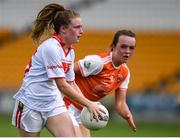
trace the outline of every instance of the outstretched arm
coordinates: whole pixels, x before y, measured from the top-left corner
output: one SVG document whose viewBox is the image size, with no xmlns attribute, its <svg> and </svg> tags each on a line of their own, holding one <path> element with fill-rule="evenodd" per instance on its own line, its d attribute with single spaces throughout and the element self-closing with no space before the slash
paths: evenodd
<svg viewBox="0 0 180 138">
<path fill-rule="evenodd" d="M 99 107 L 97 103 L 93 102 L 92 102 L 83 96 L 83 95 L 77 87 L 77 85 L 76 87 L 72 85 L 76 85 L 74 82 L 70 83 L 69 83 L 63 78 L 56 78 L 55 81 L 57 85 L 57 86 L 62 93 L 68 97 L 74 100 L 87 107 L 92 114 L 96 116 L 95 117 L 98 121 L 98 114 L 102 114 L 100 113 L 104 111 L 100 108 Z"/>
<path fill-rule="evenodd" d="M 119 115 L 123 117 L 125 119 L 126 119 L 129 125 L 132 129 L 133 131 L 137 131 L 135 130 L 137 129 L 133 119 L 132 113 L 130 111 L 126 102 L 126 96 L 127 90 L 123 89 L 125 90 L 121 89 L 118 89 L 115 94 L 115 108 Z"/>
</svg>

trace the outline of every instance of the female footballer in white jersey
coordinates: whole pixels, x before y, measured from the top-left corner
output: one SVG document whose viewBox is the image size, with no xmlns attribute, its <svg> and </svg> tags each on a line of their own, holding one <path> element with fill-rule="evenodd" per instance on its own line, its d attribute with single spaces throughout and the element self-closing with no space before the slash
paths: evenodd
<svg viewBox="0 0 180 138">
<path fill-rule="evenodd" d="M 44 41 L 37 49 L 25 71 L 25 74 L 22 86 L 21 87 L 14 97 L 16 99 L 15 106 L 12 119 L 12 124 L 18 128 L 19 136 L 22 137 L 28 137 L 26 136 L 36 137 L 40 136 L 40 133 L 43 127 L 46 127 L 53 136 L 60 137 L 71 136 L 71 137 L 75 136 L 75 132 L 73 128 L 73 125 L 63 101 L 63 94 L 69 97 L 83 105 L 88 107 L 89 111 L 97 117 L 97 114 L 101 114 L 101 109 L 97 105 L 97 103 L 92 102 L 87 99 L 81 94 L 79 89 L 74 81 L 75 77 L 73 69 L 73 65 L 75 56 L 72 44 L 77 43 L 83 33 L 82 26 L 82 21 L 79 14 L 71 10 L 66 10 L 63 6 L 58 4 L 53 3 L 45 6 L 38 14 L 36 19 L 34 23 L 34 29 L 32 35 L 33 40 L 39 40 L 42 36 L 45 31 L 49 31 L 52 29 L 54 29 L 55 34 L 50 38 Z"/>
</svg>

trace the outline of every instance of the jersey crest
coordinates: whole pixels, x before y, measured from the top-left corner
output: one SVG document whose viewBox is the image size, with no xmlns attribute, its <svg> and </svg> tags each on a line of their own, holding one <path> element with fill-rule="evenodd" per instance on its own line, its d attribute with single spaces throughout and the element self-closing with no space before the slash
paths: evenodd
<svg viewBox="0 0 180 138">
<path fill-rule="evenodd" d="M 88 69 L 90 68 L 91 62 L 85 61 L 84 63 L 84 67 Z"/>
</svg>

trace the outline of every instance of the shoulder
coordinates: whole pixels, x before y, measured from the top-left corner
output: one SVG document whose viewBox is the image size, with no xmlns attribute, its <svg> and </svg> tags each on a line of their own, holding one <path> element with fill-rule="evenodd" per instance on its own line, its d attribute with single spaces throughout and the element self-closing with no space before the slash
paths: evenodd
<svg viewBox="0 0 180 138">
<path fill-rule="evenodd" d="M 85 56 L 84 60 L 94 61 L 95 62 L 101 62 L 102 60 L 100 56 L 98 55 L 87 55 L 89 56 Z"/>
<path fill-rule="evenodd" d="M 105 52 L 98 55 L 100 56 L 102 61 L 103 61 L 103 65 L 104 64 L 111 62 L 112 62 L 112 58 L 110 54 L 111 53 Z"/>
<path fill-rule="evenodd" d="M 85 67 L 86 66 L 91 64 L 91 66 L 98 66 L 103 64 L 102 58 L 100 56 L 96 55 L 89 55 L 87 56 L 83 59 Z"/>
<path fill-rule="evenodd" d="M 122 64 L 121 68 L 120 68 L 123 75 L 123 76 L 127 76 L 125 77 L 130 76 L 130 71 L 127 65 L 128 64 L 123 63 L 125 64 Z"/>
<path fill-rule="evenodd" d="M 61 48 L 60 47 L 59 43 L 57 42 L 58 41 L 52 38 L 50 38 L 46 40 L 42 43 L 41 44 L 39 47 L 40 50 L 44 53 L 50 54 L 58 52 Z"/>
<path fill-rule="evenodd" d="M 52 44 L 58 45 L 58 41 L 57 40 L 53 38 L 50 38 L 46 40 L 41 43 L 41 45 L 54 45 Z"/>
<path fill-rule="evenodd" d="M 125 70 L 129 71 L 129 69 L 126 63 L 123 63 L 122 66 Z"/>
<path fill-rule="evenodd" d="M 87 56 L 83 59 L 79 60 L 79 65 L 81 69 L 84 73 L 83 72 L 84 76 L 88 76 L 88 75 L 92 74 L 94 75 L 98 73 L 102 70 L 104 65 L 102 60 L 100 56 L 96 55 L 91 55 Z"/>
</svg>

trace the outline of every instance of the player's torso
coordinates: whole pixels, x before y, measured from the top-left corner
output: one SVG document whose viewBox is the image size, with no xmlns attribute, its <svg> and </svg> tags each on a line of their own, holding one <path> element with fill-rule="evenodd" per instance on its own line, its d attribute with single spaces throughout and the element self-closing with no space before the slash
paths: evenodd
<svg viewBox="0 0 180 138">
<path fill-rule="evenodd" d="M 112 64 L 112 63 L 108 56 L 110 55 L 99 55 L 102 57 L 104 66 L 101 72 L 96 75 L 92 75 L 88 77 L 79 77 L 81 76 L 76 77 L 76 82 L 85 96 L 92 100 L 98 100 L 107 95 L 114 92 L 120 85 L 124 80 L 128 73 L 128 70 L 126 66 L 125 65 L 121 65 L 119 68 L 115 68 Z"/>
<path fill-rule="evenodd" d="M 63 71 L 64 69 L 63 77 L 67 77 L 70 78 L 68 74 L 70 72 L 68 72 L 71 66 L 73 66 L 74 58 L 74 52 L 73 50 L 71 54 L 71 50 L 68 54 L 62 53 L 64 52 L 62 48 L 59 45 L 56 40 L 52 39 L 51 39 L 47 41 L 37 49 L 36 53 L 33 55 L 30 63 L 27 67 L 26 69 L 28 70 L 25 75 L 24 82 L 19 92 L 15 97 L 21 100 L 24 104 L 30 108 L 35 109 L 39 111 L 41 110 L 46 111 L 50 110 L 53 108 L 64 104 L 61 97 L 60 92 L 58 89 L 54 79 L 52 78 L 54 74 L 54 78 L 59 77 L 56 73 L 56 71 L 50 75 L 52 79 L 48 76 L 47 70 L 55 70 L 60 67 Z M 61 56 L 57 61 L 62 64 L 61 65 L 57 64 L 51 64 L 51 62 L 46 63 L 45 59 L 48 59 L 47 60 L 52 57 L 43 58 L 44 54 L 43 52 L 46 47 L 46 49 L 54 48 L 54 51 L 61 52 L 60 56 Z"/>
<path fill-rule="evenodd" d="M 70 51 L 66 54 L 63 49 L 57 42 L 57 41 L 52 38 L 46 42 L 45 43 L 45 44 L 38 48 L 34 55 L 33 55 L 30 63 L 27 67 L 29 71 L 27 72 L 26 73 L 25 80 L 29 80 L 28 78 L 32 78 L 31 79 L 29 79 L 33 81 L 33 76 L 35 76 L 35 81 L 46 81 L 50 80 L 48 78 L 47 71 L 45 70 L 49 69 L 52 70 L 58 68 L 58 65 L 49 65 L 51 64 L 46 65 L 45 62 L 46 62 L 44 58 L 43 57 L 43 51 L 45 48 L 49 49 L 53 48 L 58 51 L 61 55 L 60 59 L 58 59 L 59 61 L 59 65 L 61 62 L 65 73 L 66 74 L 68 72 L 74 61 L 74 50 Z"/>
</svg>

